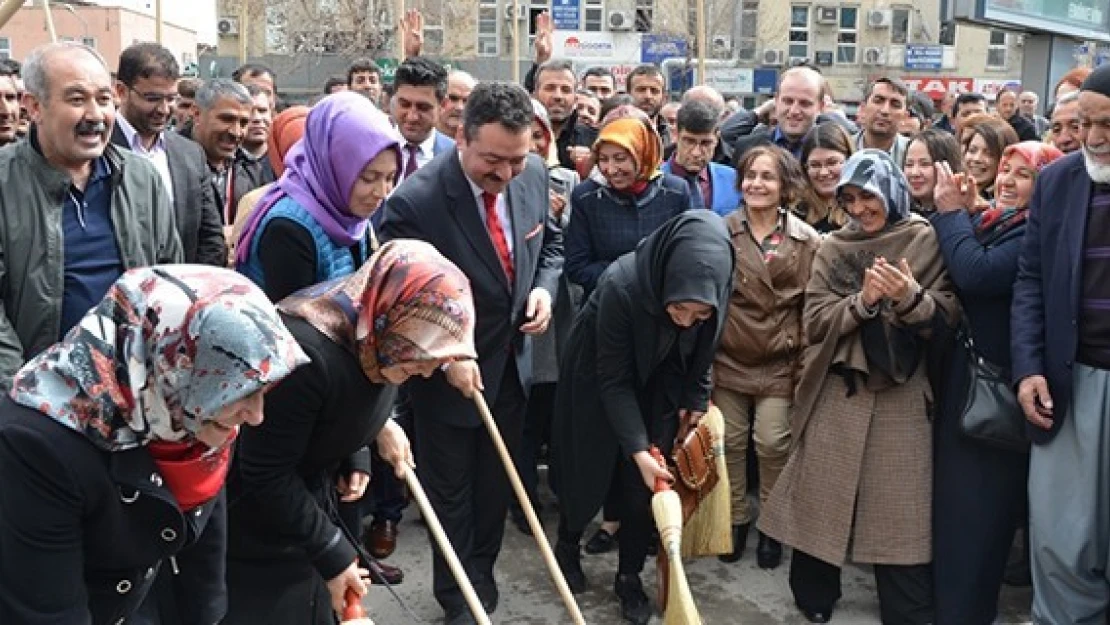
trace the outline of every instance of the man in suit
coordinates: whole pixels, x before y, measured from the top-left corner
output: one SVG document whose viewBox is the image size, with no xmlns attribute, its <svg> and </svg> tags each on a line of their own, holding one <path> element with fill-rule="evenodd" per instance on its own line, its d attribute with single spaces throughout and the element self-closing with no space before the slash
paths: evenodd
<svg viewBox="0 0 1110 625">
<path fill-rule="evenodd" d="M 390 102 L 390 114 L 405 142 L 402 146 L 402 180 L 406 180 L 418 169 L 429 162 L 437 155 L 454 147 L 454 139 L 439 132 L 436 128 L 440 112 L 440 104 L 447 95 L 448 73 L 442 66 L 426 57 L 417 56 L 408 58 L 397 67 L 394 79 L 394 92 Z"/>
<path fill-rule="evenodd" d="M 1067 155 L 1043 170 L 1035 183 L 1011 309 L 1013 377 L 1034 444 L 1030 453 L 1029 490 L 1031 564 L 1034 587 L 1033 620 L 1038 623 L 1105 623 L 1110 605 L 1110 475 L 1110 303 L 1110 65 L 1093 71 L 1080 88 L 1079 107 L 1081 150 Z"/>
<path fill-rule="evenodd" d="M 737 172 L 731 167 L 710 161 L 718 144 L 717 126 L 721 111 L 697 99 L 681 105 L 676 117 L 676 140 L 674 154 L 662 165 L 662 170 L 685 179 L 690 189 L 691 208 L 707 208 L 723 217 L 737 209 L 742 197 L 737 187 Z"/>
<path fill-rule="evenodd" d="M 185 262 L 225 266 L 227 255 L 220 216 L 208 178 L 204 153 L 200 146 L 168 129 L 178 95 L 176 83 L 179 77 L 179 66 L 170 50 L 154 43 L 138 43 L 121 52 L 114 92 L 119 102 L 119 111 L 112 134 L 112 144 L 148 158 L 161 175 L 174 207 L 176 225 L 182 244 Z"/>
<path fill-rule="evenodd" d="M 726 121 L 721 130 L 722 138 L 732 142 L 732 162 L 738 164 L 748 150 L 758 145 L 773 144 L 785 149 L 800 158 L 802 138 L 819 122 L 818 117 L 825 109 L 824 99 L 827 92 L 824 79 L 818 71 L 806 66 L 798 66 L 786 70 L 782 73 L 772 105 L 777 123 L 774 128 L 757 127 L 745 134 L 741 128 L 749 123 L 744 121 L 750 116 L 742 112 L 734 115 Z"/>
<path fill-rule="evenodd" d="M 532 377 L 531 336 L 543 333 L 548 324 L 562 266 L 562 234 L 549 217 L 548 172 L 540 157 L 530 154 L 533 108 L 527 92 L 515 84 L 479 83 L 471 94 L 465 111 L 457 149 L 437 156 L 388 198 L 384 238 L 416 238 L 430 242 L 469 277 L 477 311 L 476 342 L 479 360 L 452 363 L 445 371 L 406 384 L 414 411 L 416 460 L 428 495 L 488 612 L 495 610 L 499 596 L 492 570 L 500 549 L 509 497 L 507 474 L 469 396 L 483 390 L 509 450 L 516 449 L 521 441 L 526 398 Z M 441 555 L 434 554 L 434 592 L 450 623 L 472 623 L 465 602 Z"/>
</svg>

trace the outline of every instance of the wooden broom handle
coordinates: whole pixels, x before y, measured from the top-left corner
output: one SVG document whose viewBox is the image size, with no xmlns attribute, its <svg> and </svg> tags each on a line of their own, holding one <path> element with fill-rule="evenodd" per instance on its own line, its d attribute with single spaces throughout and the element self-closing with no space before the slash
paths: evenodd
<svg viewBox="0 0 1110 625">
<path fill-rule="evenodd" d="M 567 609 L 576 625 L 585 625 L 585 621 L 579 608 L 570 591 L 562 572 L 557 563 L 542 526 L 539 521 L 525 489 L 516 470 L 512 459 L 482 393 L 476 390 L 473 394 L 473 400 L 503 463 L 514 491 L 528 522 L 530 528 L 559 593 Z"/>
<path fill-rule="evenodd" d="M 485 611 L 452 545 L 432 507 L 422 486 L 413 471 L 406 466 L 404 470 L 404 480 L 423 515 L 425 521 L 463 594 L 470 611 L 480 625 L 491 625 L 491 621 Z"/>
</svg>

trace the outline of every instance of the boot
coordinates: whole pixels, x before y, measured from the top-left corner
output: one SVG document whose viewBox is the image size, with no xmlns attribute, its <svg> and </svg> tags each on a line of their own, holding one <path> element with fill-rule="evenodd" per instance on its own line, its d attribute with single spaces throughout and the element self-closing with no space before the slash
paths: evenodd
<svg viewBox="0 0 1110 625">
<path fill-rule="evenodd" d="M 758 533 L 759 539 L 757 549 L 757 563 L 760 568 L 769 570 L 777 568 L 781 562 L 782 554 L 782 546 L 780 542 L 766 535 L 762 532 Z"/>
<path fill-rule="evenodd" d="M 586 578 L 581 567 L 581 559 L 579 545 L 566 542 L 559 540 L 556 545 L 554 551 L 555 558 L 563 574 L 569 590 L 574 594 L 580 593 L 586 589 Z"/>
<path fill-rule="evenodd" d="M 653 610 L 643 589 L 639 574 L 618 574 L 615 579 L 614 590 L 620 601 L 622 618 L 626 621 L 638 625 L 646 625 L 650 621 Z"/>
<path fill-rule="evenodd" d="M 732 530 L 733 550 L 730 554 L 719 555 L 718 558 L 721 562 L 732 563 L 739 561 L 741 558 L 745 549 L 747 536 L 750 528 L 750 523 L 746 523 L 739 525 L 733 525 Z"/>
</svg>

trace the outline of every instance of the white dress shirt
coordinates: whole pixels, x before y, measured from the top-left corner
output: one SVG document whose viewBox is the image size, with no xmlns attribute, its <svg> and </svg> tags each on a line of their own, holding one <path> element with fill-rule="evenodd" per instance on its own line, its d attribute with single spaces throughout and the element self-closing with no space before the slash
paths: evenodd
<svg viewBox="0 0 1110 625">
<path fill-rule="evenodd" d="M 162 177 L 171 202 L 175 199 L 171 175 L 169 170 L 165 139 L 163 134 L 159 134 L 150 150 L 146 149 L 135 129 L 122 114 L 116 114 L 115 124 L 120 128 L 132 151 L 149 159 Z"/>
<path fill-rule="evenodd" d="M 495 207 L 501 224 L 501 228 L 506 241 L 511 259 L 515 262 L 514 242 L 510 212 L 507 203 L 506 193 L 502 192 L 497 195 Z M 484 191 L 467 176 L 464 169 L 464 174 L 470 186 L 478 208 L 481 220 L 488 230 L 488 224 L 486 220 L 485 205 L 483 198 Z"/>
</svg>

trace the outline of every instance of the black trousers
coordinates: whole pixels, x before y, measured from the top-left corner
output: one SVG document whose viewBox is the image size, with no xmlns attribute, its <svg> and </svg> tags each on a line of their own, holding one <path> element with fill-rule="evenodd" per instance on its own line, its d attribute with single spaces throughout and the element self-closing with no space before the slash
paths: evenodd
<svg viewBox="0 0 1110 625">
<path fill-rule="evenodd" d="M 493 568 L 500 550 L 511 491 L 505 468 L 485 426 L 458 427 L 436 420 L 433 415 L 417 415 L 414 428 L 415 432 L 418 473 L 430 501 L 477 592 L 484 597 L 495 590 Z M 490 402 L 490 408 L 507 447 L 515 456 L 521 443 L 526 399 L 516 371 L 515 361 L 509 358 L 497 397 Z M 446 563 L 433 541 L 433 591 L 437 601 L 449 613 L 466 609 L 465 600 Z"/>
<path fill-rule="evenodd" d="M 884 625 L 929 625 L 934 623 L 932 570 L 930 564 L 901 566 L 895 565 L 873 565 L 880 605 L 881 620 Z M 809 611 L 831 613 L 836 602 L 841 596 L 841 569 L 794 548 L 789 576 L 789 583 L 798 607 Z"/>
<path fill-rule="evenodd" d="M 549 442 L 556 384 L 552 383 L 534 384 L 530 390 L 523 429 L 523 438 L 519 455 L 514 455 L 518 472 L 534 508 L 539 512 L 538 483 L 538 460 L 541 447 Z M 523 515 L 519 503 L 513 497 L 511 507 L 515 514 Z"/>
</svg>

